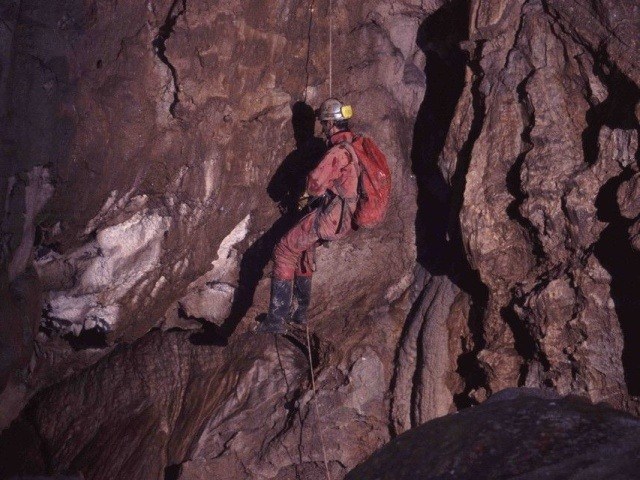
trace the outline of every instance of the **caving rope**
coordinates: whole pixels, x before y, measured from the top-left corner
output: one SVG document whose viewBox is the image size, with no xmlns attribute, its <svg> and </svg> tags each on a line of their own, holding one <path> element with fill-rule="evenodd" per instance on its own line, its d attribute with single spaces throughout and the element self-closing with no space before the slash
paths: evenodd
<svg viewBox="0 0 640 480">
<path fill-rule="evenodd" d="M 332 6 L 333 4 L 333 0 L 329 0 L 329 98 L 333 98 L 332 91 L 332 49 L 332 41 L 333 19 L 333 10 Z"/>
<path fill-rule="evenodd" d="M 329 22 L 328 43 L 329 69 L 328 73 L 329 93 L 329 98 L 333 98 L 332 89 L 333 67 L 333 6 L 333 0 L 329 0 L 329 8 L 328 12 Z M 305 84 L 305 88 L 303 94 L 305 103 L 307 99 L 307 92 L 309 85 L 309 63 L 311 51 L 311 35 L 313 24 L 313 20 L 315 9 L 315 0 L 311 0 L 309 10 L 309 21 L 307 35 L 307 50 L 305 70 L 306 79 Z"/>
<path fill-rule="evenodd" d="M 332 477 L 328 467 L 326 452 L 320 419 L 318 407 L 318 403 L 316 397 L 316 391 L 314 369 L 311 351 L 311 347 L 309 330 L 308 323 L 306 326 L 305 324 L 306 330 L 307 352 L 309 361 L 312 384 L 313 397 L 312 397 L 316 418 L 318 422 L 318 431 L 321 445 L 326 476 L 327 480 L 332 480 Z"/>
<path fill-rule="evenodd" d="M 325 469 L 325 473 L 327 480 L 332 480 L 332 476 L 329 469 L 324 440 L 322 425 L 321 425 L 317 398 L 317 394 L 310 338 L 309 326 L 305 324 L 307 349 L 311 378 L 313 395 L 310 401 L 313 401 L 314 410 L 318 424 L 318 432 L 320 440 Z M 332 80 L 333 72 L 332 68 L 333 18 L 333 0 L 329 0 L 329 13 L 328 11 L 329 20 L 329 98 L 332 98 Z M 306 101 L 308 83 L 308 63 L 310 51 L 310 36 L 313 19 L 314 5 L 315 0 L 311 0 L 307 60 L 307 78 L 304 96 Z"/>
</svg>

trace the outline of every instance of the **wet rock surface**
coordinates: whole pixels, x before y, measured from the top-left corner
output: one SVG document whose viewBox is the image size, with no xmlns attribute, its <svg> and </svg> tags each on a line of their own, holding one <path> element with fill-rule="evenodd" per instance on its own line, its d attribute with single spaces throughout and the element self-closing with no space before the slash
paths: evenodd
<svg viewBox="0 0 640 480">
<path fill-rule="evenodd" d="M 15 474 L 74 473 L 89 478 L 326 478 L 326 469 L 337 479 L 394 436 L 437 417 L 474 405 L 508 386 L 546 387 L 637 413 L 640 382 L 637 317 L 640 276 L 639 81 L 638 49 L 640 8 L 636 1 L 494 0 L 332 2 L 299 2 L 167 0 L 144 2 L 7 0 L 0 8 L 0 203 L 3 207 L 0 235 L 0 445 L 21 447 L 2 457 L 0 471 Z M 271 249 L 298 217 L 295 207 L 304 176 L 325 151 L 311 111 L 329 94 L 328 27 L 333 22 L 333 94 L 355 106 L 354 129 L 372 136 L 389 158 L 394 180 L 391 209 L 383 225 L 318 249 L 311 310 L 310 350 L 303 330 L 279 339 L 251 336 L 256 318 L 267 310 Z M 314 366 L 317 396 L 310 389 L 309 349 Z"/>
<path fill-rule="evenodd" d="M 450 415 L 430 421 L 397 437 L 348 474 L 346 480 L 382 480 L 473 479 L 517 479 L 564 478 L 588 480 L 637 478 L 640 448 L 639 432 L 640 420 L 602 405 L 595 405 L 576 397 L 562 397 L 535 389 L 507 389 L 493 396 L 484 404 Z"/>
</svg>

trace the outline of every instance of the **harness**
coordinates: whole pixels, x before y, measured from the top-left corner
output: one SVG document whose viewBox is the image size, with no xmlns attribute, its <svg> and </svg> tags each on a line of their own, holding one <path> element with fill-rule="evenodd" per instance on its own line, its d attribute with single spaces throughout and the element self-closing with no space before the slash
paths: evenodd
<svg viewBox="0 0 640 480">
<path fill-rule="evenodd" d="M 339 179 L 333 181 L 333 187 L 336 193 L 329 189 L 321 198 L 321 202 L 317 209 L 317 214 L 314 223 L 314 230 L 319 233 L 319 227 L 320 215 L 331 209 L 336 201 L 341 201 L 340 212 L 340 217 L 335 232 L 337 234 L 342 231 L 346 220 L 351 218 L 355 211 L 358 201 L 361 196 L 361 170 L 357 154 L 349 141 L 345 140 L 335 145 L 346 150 L 350 160 L 347 166 L 354 164 L 357 173 L 358 181 L 357 191 L 355 196 L 348 196 L 346 192 L 339 183 Z M 323 239 L 324 243 L 329 240 Z"/>
</svg>

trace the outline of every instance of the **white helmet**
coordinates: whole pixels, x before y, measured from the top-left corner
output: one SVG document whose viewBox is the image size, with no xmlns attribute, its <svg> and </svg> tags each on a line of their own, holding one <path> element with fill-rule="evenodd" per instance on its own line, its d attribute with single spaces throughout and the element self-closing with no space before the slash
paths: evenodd
<svg viewBox="0 0 640 480">
<path fill-rule="evenodd" d="M 344 104 L 335 98 L 329 98 L 322 103 L 320 107 L 316 112 L 317 117 L 321 121 L 331 120 L 336 121 L 344 121 L 350 119 L 353 114 L 352 107 Z"/>
</svg>

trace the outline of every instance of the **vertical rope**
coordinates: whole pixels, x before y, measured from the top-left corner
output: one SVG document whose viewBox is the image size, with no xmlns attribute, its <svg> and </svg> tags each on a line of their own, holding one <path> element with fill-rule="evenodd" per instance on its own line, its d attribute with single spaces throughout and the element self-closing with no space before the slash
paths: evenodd
<svg viewBox="0 0 640 480">
<path fill-rule="evenodd" d="M 333 480 L 329 470 L 325 446 L 322 431 L 316 396 L 316 391 L 314 369 L 311 351 L 311 345 L 310 341 L 309 328 L 306 324 L 306 331 L 307 349 L 308 355 L 312 381 L 313 401 L 315 412 L 316 417 L 318 424 L 318 432 L 320 437 L 321 445 L 322 450 L 326 476 L 327 480 Z"/>
<path fill-rule="evenodd" d="M 333 51 L 332 44 L 333 17 L 333 0 L 329 0 L 329 97 L 332 98 L 332 49 Z"/>
<path fill-rule="evenodd" d="M 309 66 L 311 54 L 311 42 L 313 23 L 315 7 L 315 0 L 311 0 L 309 12 L 309 19 L 307 31 L 307 52 L 305 64 L 305 74 L 306 74 L 304 91 L 303 92 L 303 99 L 306 104 L 309 84 Z"/>
</svg>

